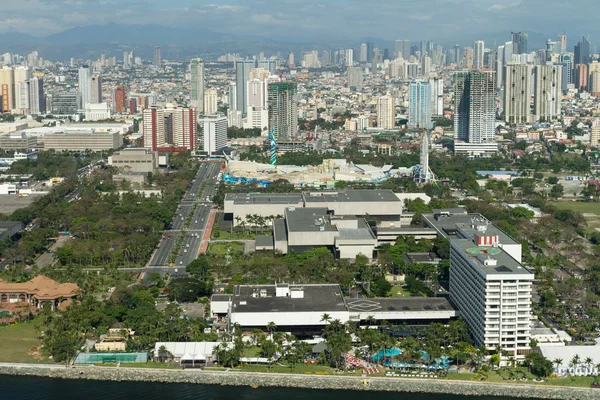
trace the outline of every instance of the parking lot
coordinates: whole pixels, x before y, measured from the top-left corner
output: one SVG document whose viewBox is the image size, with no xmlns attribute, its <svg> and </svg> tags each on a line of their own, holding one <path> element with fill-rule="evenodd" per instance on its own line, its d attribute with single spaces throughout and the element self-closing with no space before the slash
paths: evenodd
<svg viewBox="0 0 600 400">
<path fill-rule="evenodd" d="M 24 208 L 28 206 L 36 199 L 40 196 L 46 194 L 44 193 L 40 194 L 33 194 L 29 196 L 25 197 L 20 197 L 16 194 L 6 195 L 0 195 L 0 214 L 4 214 L 8 215 L 19 209 Z"/>
</svg>

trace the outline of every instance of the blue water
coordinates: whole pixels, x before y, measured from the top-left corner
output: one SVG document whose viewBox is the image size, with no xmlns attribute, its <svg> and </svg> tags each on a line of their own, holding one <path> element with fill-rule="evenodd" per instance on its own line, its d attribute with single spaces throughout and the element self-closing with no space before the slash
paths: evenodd
<svg viewBox="0 0 600 400">
<path fill-rule="evenodd" d="M 308 399 L 313 400 L 363 400 L 367 399 L 386 400 L 511 400 L 504 397 L 470 397 L 451 395 L 436 395 L 378 392 L 372 392 L 270 388 L 259 388 L 206 385 L 150 383 L 136 382 L 113 382 L 57 379 L 33 377 L 9 376 L 0 376 L 0 400 L 68 400 L 72 399 L 99 400 L 125 399 L 130 400 L 167 400 L 171 399 L 182 400 L 277 400 L 281 399 L 290 400 Z"/>
</svg>

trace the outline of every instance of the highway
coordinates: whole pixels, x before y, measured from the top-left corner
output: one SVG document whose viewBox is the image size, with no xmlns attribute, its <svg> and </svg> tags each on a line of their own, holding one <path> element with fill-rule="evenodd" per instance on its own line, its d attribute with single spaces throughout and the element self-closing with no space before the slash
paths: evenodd
<svg viewBox="0 0 600 400">
<path fill-rule="evenodd" d="M 162 237 L 159 244 L 148 265 L 147 271 L 165 272 L 169 267 L 170 256 L 182 234 L 184 235 L 182 245 L 175 259 L 174 267 L 179 270 L 183 268 L 196 259 L 201 245 L 204 232 L 212 206 L 212 197 L 216 191 L 217 179 L 221 163 L 202 163 L 191 185 L 178 207 L 170 227 Z"/>
</svg>

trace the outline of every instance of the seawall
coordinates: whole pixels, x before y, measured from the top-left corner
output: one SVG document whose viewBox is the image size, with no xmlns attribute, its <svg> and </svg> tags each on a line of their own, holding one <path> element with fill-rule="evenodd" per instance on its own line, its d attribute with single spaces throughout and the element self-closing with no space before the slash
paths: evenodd
<svg viewBox="0 0 600 400">
<path fill-rule="evenodd" d="M 311 389 L 339 389 L 369 391 L 385 391 L 415 393 L 448 394 L 471 396 L 496 396 L 514 398 L 527 398 L 573 400 L 591 400 L 600 398 L 600 389 L 579 388 L 522 384 L 495 384 L 484 382 L 389 378 L 366 378 L 367 383 L 360 377 L 265 373 L 251 373 L 231 371 L 168 370 L 164 369 L 100 367 L 86 367 L 68 368 L 52 366 L 12 366 L 0 366 L 0 374 L 8 375 L 35 376 L 65 379 L 83 379 L 113 381 L 142 381 L 164 383 L 182 383 L 239 386 L 281 387 Z"/>
</svg>

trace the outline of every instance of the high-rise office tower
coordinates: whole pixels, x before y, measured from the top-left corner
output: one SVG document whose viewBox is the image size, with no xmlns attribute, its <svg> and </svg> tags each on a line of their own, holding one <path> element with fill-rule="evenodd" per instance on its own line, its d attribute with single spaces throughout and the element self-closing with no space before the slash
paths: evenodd
<svg viewBox="0 0 600 400">
<path fill-rule="evenodd" d="M 587 88 L 588 69 L 586 64 L 579 64 L 575 66 L 575 87 L 579 90 L 584 92 Z"/>
<path fill-rule="evenodd" d="M 411 78 L 415 78 L 418 76 L 419 72 L 419 64 L 415 63 L 407 63 L 406 66 L 406 77 Z"/>
<path fill-rule="evenodd" d="M 363 87 L 363 75 L 361 67 L 349 67 L 347 70 L 347 85 L 350 90 L 361 91 Z"/>
<path fill-rule="evenodd" d="M 479 144 L 489 142 L 493 142 L 495 138 L 495 114 L 496 110 L 495 91 L 495 79 L 496 77 L 494 72 L 459 72 L 454 75 L 454 131 L 455 139 L 470 143 Z"/>
<path fill-rule="evenodd" d="M 558 35 L 557 39 L 557 43 L 560 43 L 561 53 L 563 53 L 567 52 L 567 35 L 563 33 L 563 34 Z"/>
<path fill-rule="evenodd" d="M 473 48 L 469 47 L 464 47 L 463 50 L 463 58 L 462 56 L 463 63 L 462 67 L 468 70 L 472 70 L 474 65 L 473 54 L 474 53 Z"/>
<path fill-rule="evenodd" d="M 368 41 L 367 42 L 366 44 L 367 48 L 367 57 L 366 62 L 371 62 L 374 56 L 374 45 L 372 42 Z"/>
<path fill-rule="evenodd" d="M 432 116 L 443 116 L 444 108 L 444 83 L 443 78 L 435 77 L 428 80 L 431 87 L 432 97 Z"/>
<path fill-rule="evenodd" d="M 296 136 L 298 129 L 298 107 L 297 86 L 295 83 L 283 82 L 271 83 L 268 86 L 268 101 L 269 131 L 273 130 L 277 138 L 291 139 Z"/>
<path fill-rule="evenodd" d="M 588 91 L 591 95 L 596 97 L 600 96 L 600 71 L 596 70 L 590 72 L 588 80 Z"/>
<path fill-rule="evenodd" d="M 525 64 L 509 63 L 505 66 L 504 75 L 504 98 L 503 107 L 505 115 L 505 121 L 510 124 L 514 124 L 527 123 L 531 122 L 531 113 L 530 108 L 532 93 L 532 66 Z"/>
<path fill-rule="evenodd" d="M 538 65 L 534 66 L 535 84 L 534 113 L 537 120 L 551 121 L 559 117 L 561 111 L 562 89 L 562 67 L 559 65 L 545 64 L 547 65 Z"/>
<path fill-rule="evenodd" d="M 421 74 L 422 76 L 426 76 L 430 73 L 432 66 L 432 60 L 430 56 L 429 55 L 425 55 L 421 60 Z"/>
<path fill-rule="evenodd" d="M 46 113 L 46 101 L 44 91 L 43 78 L 37 77 L 32 77 L 29 82 L 29 114 L 36 115 L 41 115 Z"/>
<path fill-rule="evenodd" d="M 590 137 L 591 141 L 590 142 L 592 146 L 600 146 L 600 121 L 599 119 L 595 119 L 592 123 L 591 129 L 591 133 Z"/>
<path fill-rule="evenodd" d="M 244 117 L 246 116 L 247 108 L 247 83 L 250 78 L 251 71 L 255 68 L 255 64 L 254 60 L 238 60 L 235 62 L 236 70 L 236 102 L 237 106 L 236 109 L 241 112 Z"/>
<path fill-rule="evenodd" d="M 458 66 L 462 64 L 462 60 L 461 49 L 459 45 L 457 44 L 456 44 L 453 49 L 454 57 L 454 62 L 456 66 Z"/>
<path fill-rule="evenodd" d="M 395 98 L 390 95 L 385 95 L 377 98 L 377 103 L 376 107 L 378 127 L 384 129 L 395 129 Z"/>
<path fill-rule="evenodd" d="M 221 116 L 208 116 L 203 119 L 203 133 L 204 139 L 203 146 L 203 150 L 211 155 L 220 149 L 224 148 L 226 146 L 227 132 L 227 128 L 228 124 L 227 117 Z"/>
<path fill-rule="evenodd" d="M 484 67 L 484 62 L 485 48 L 484 41 L 480 40 L 478 40 L 474 42 L 473 47 L 474 51 L 473 56 L 474 60 L 473 65 L 474 70 L 478 71 L 483 69 Z"/>
<path fill-rule="evenodd" d="M 90 84 L 90 103 L 102 103 L 102 79 L 99 75 L 95 75 L 91 77 Z"/>
<path fill-rule="evenodd" d="M 524 54 L 528 53 L 528 34 L 521 32 L 511 32 L 511 40 L 513 44 L 513 54 Z"/>
<path fill-rule="evenodd" d="M 191 59 L 190 65 L 191 83 L 191 103 L 192 107 L 196 108 L 200 113 L 205 111 L 204 105 L 205 87 L 205 73 L 204 64 L 203 60 L 199 58 Z"/>
<path fill-rule="evenodd" d="M 368 62 L 367 61 L 367 45 L 364 43 L 362 43 L 360 49 L 360 53 L 359 62 L 364 63 Z"/>
<path fill-rule="evenodd" d="M 204 115 L 216 115 L 218 108 L 218 97 L 216 89 L 208 89 L 205 93 L 205 97 L 203 107 L 204 105 Z"/>
<path fill-rule="evenodd" d="M 78 81 L 80 97 L 81 101 L 80 108 L 85 109 L 86 104 L 91 103 L 91 82 L 90 69 L 86 64 L 79 69 L 78 77 Z"/>
<path fill-rule="evenodd" d="M 159 45 L 155 45 L 154 48 L 154 52 L 153 65 L 160 68 L 162 60 L 161 55 L 161 48 Z"/>
<path fill-rule="evenodd" d="M 591 46 L 589 41 L 586 37 L 582 37 L 581 41 L 576 44 L 574 50 L 574 65 L 583 64 L 588 64 L 590 60 L 590 48 Z"/>
<path fill-rule="evenodd" d="M 258 60 L 258 68 L 261 68 L 266 70 L 269 71 L 270 75 L 277 75 L 277 72 L 278 64 L 277 60 L 271 59 L 262 59 Z"/>
<path fill-rule="evenodd" d="M 233 111 L 237 110 L 237 93 L 236 84 L 234 83 L 230 83 L 228 89 L 228 95 L 227 100 L 228 98 L 228 110 L 232 110 Z"/>
<path fill-rule="evenodd" d="M 0 96 L 2 100 L 0 111 L 5 112 L 12 112 L 16 107 L 16 91 L 14 71 L 12 68 L 4 66 L 0 71 Z"/>
<path fill-rule="evenodd" d="M 115 88 L 114 95 L 114 111 L 117 113 L 124 113 L 126 110 L 126 92 L 123 85 L 120 85 Z"/>
<path fill-rule="evenodd" d="M 409 116 L 408 127 L 411 128 L 432 129 L 432 89 L 430 83 L 424 81 L 418 80 L 410 83 L 409 88 Z"/>
<path fill-rule="evenodd" d="M 420 56 L 421 60 L 425 55 L 429 54 L 427 52 L 427 42 L 423 41 L 421 41 L 420 44 Z"/>
<path fill-rule="evenodd" d="M 19 82 L 16 86 L 16 111 L 18 114 L 25 115 L 29 113 L 30 103 L 30 81 L 25 81 L 23 82 Z"/>
<path fill-rule="evenodd" d="M 346 49 L 345 54 L 345 58 L 346 66 L 353 66 L 354 62 L 354 58 L 353 49 Z"/>
<path fill-rule="evenodd" d="M 396 40 L 395 43 L 394 54 L 394 58 L 403 58 L 403 59 L 408 61 L 409 57 L 410 57 L 411 47 L 410 40 Z"/>
</svg>

